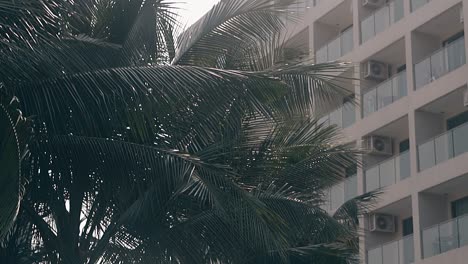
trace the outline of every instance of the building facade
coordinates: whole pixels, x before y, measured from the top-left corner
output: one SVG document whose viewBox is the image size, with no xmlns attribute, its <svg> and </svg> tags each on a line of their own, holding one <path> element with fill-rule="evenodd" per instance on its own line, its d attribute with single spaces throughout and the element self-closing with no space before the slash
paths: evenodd
<svg viewBox="0 0 468 264">
<path fill-rule="evenodd" d="M 468 17 L 468 0 L 298 0 L 284 0 L 292 3 L 291 13 L 300 12 L 303 17 L 300 23 L 287 23 L 289 39 L 285 47 L 293 54 L 314 59 L 317 63 L 338 60 L 354 62 L 355 66 L 340 77 L 354 77 L 353 81 L 345 82 L 344 86 L 349 92 L 349 96 L 342 98 L 343 106 L 329 111 L 322 116 L 322 121 L 342 127 L 345 138 L 352 143 L 370 150 L 370 154 L 362 157 L 362 168 L 350 172 L 345 181 L 331 189 L 329 194 L 330 202 L 324 205 L 331 213 L 347 200 L 357 195 L 380 189 L 384 191 L 371 214 L 359 223 L 366 233 L 360 241 L 362 258 L 368 264 L 443 264 L 468 264 L 468 67 L 466 63 L 468 45 L 463 34 L 468 29 L 463 17 Z M 359 104 L 349 104 L 350 98 L 354 98 Z"/>
</svg>

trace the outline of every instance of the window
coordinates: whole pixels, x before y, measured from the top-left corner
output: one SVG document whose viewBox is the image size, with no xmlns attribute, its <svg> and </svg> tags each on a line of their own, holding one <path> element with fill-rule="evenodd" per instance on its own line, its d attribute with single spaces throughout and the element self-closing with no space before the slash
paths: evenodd
<svg viewBox="0 0 468 264">
<path fill-rule="evenodd" d="M 402 228 L 403 236 L 407 236 L 413 234 L 413 219 L 411 216 L 410 218 L 404 219 L 402 221 Z"/>
<path fill-rule="evenodd" d="M 450 37 L 444 41 L 443 40 L 443 45 L 444 47 L 448 45 L 453 42 L 454 42 L 463 37 L 464 37 L 464 31 L 463 31 L 461 32 L 460 32 Z"/>
<path fill-rule="evenodd" d="M 406 70 L 406 64 L 403 65 L 398 67 L 397 69 L 397 73 L 398 73 L 402 72 Z"/>
<path fill-rule="evenodd" d="M 452 210 L 452 217 L 455 218 L 463 215 L 468 214 L 468 197 L 466 197 L 452 202 L 451 204 Z"/>
<path fill-rule="evenodd" d="M 399 152 L 402 153 L 410 149 L 409 139 L 408 139 L 401 141 L 399 144 Z"/>
<path fill-rule="evenodd" d="M 447 130 L 450 130 L 463 124 L 468 123 L 468 111 L 467 111 L 447 120 Z"/>
</svg>

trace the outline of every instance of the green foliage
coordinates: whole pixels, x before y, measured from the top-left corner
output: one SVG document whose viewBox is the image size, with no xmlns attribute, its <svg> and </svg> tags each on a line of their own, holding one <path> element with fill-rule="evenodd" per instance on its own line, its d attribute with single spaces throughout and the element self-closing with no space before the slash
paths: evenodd
<svg viewBox="0 0 468 264">
<path fill-rule="evenodd" d="M 2 30 L 0 77 L 2 95 L 0 114 L 0 187 L 0 236 L 6 236 L 0 252 L 0 263 L 338 263 L 356 263 L 357 219 L 374 197 L 370 195 L 350 201 L 332 217 L 321 209 L 326 189 L 342 180 L 344 169 L 356 163 L 357 152 L 348 146 L 339 144 L 339 134 L 334 127 L 325 127 L 315 121 L 315 108 L 331 102 L 344 91 L 332 80 L 332 73 L 347 70 L 344 63 L 311 64 L 307 62 L 281 63 L 278 52 L 282 46 L 277 37 L 283 28 L 282 6 L 272 5 L 270 0 L 223 0 L 206 16 L 175 40 L 178 27 L 171 2 L 163 0 L 78 0 L 73 2 L 54 0 L 20 0 L 1 4 Z M 20 97 L 19 108 L 35 120 L 26 119 L 3 98 Z M 17 34 L 11 34 L 11 28 L 19 29 Z"/>
<path fill-rule="evenodd" d="M 0 242 L 8 234 L 18 213 L 20 205 L 20 201 L 23 195 L 25 180 L 22 176 L 22 161 L 28 156 L 27 146 L 30 136 L 30 130 L 31 120 L 23 117 L 21 112 L 18 108 L 18 102 L 16 97 L 8 97 L 2 94 L 0 97 L 0 189 L 0 207 L 3 211 L 0 215 Z"/>
</svg>

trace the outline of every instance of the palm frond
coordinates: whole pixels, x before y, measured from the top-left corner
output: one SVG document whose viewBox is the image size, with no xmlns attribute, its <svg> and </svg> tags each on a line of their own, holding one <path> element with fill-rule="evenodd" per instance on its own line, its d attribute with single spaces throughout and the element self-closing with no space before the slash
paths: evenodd
<svg viewBox="0 0 468 264">
<path fill-rule="evenodd" d="M 18 108 L 18 103 L 16 97 L 7 96 L 2 94 L 0 98 L 0 167 L 2 168 L 0 178 L 0 207 L 2 212 L 0 215 L 0 240 L 4 238 L 9 231 L 13 224 L 19 211 L 20 202 L 24 192 L 24 187 L 25 181 L 22 175 L 22 161 L 28 153 L 27 145 L 30 138 L 31 121 L 23 116 L 21 112 Z"/>
<path fill-rule="evenodd" d="M 257 41 L 268 39 L 273 34 L 285 26 L 279 16 L 278 4 L 274 5 L 271 1 L 265 0 L 239 1 L 237 0 L 225 0 L 220 2 L 216 5 L 202 18 L 183 33 L 178 39 L 176 55 L 171 64 L 194 65 L 213 67 L 217 66 L 219 61 L 225 57 L 231 55 L 230 51 L 246 45 L 251 45 Z"/>
<path fill-rule="evenodd" d="M 378 199 L 382 194 L 379 190 L 375 192 L 370 192 L 357 197 L 350 200 L 346 202 L 335 211 L 333 217 L 339 221 L 348 221 L 344 224 L 353 225 L 357 225 L 359 218 L 363 216 L 372 211 Z"/>
<path fill-rule="evenodd" d="M 0 32 L 0 36 L 5 36 L 0 43 L 4 51 L 14 49 L 31 47 L 39 41 L 49 41 L 56 38 L 60 27 L 60 21 L 59 14 L 61 6 L 57 1 L 51 0 L 43 0 L 39 1 L 29 0 L 21 0 L 17 1 L 3 1 L 0 5 L 0 12 L 1 16 L 0 23 L 2 26 Z"/>
<path fill-rule="evenodd" d="M 0 162 L 2 169 L 0 180 L 1 186 L 1 202 L 0 206 L 2 209 L 2 213 L 0 216 L 0 238 L 3 238 L 7 233 L 11 227 L 15 219 L 19 209 L 19 205 L 21 197 L 20 151 L 17 135 L 13 121 L 2 104 L 0 112 L 0 123 L 2 128 L 0 133 L 1 143 L 1 148 L 2 152 Z"/>
<path fill-rule="evenodd" d="M 0 155 L 1 180 L 15 178 L 5 193 L 15 194 L 2 200 L 1 207 L 8 204 L 8 213 L 0 215 L 0 220 L 10 223 L 19 209 L 24 230 L 15 224 L 8 234 L 7 243 L 21 242 L 32 262 L 103 263 L 303 263 L 343 263 L 354 260 L 357 239 L 356 216 L 373 196 L 361 197 L 347 203 L 332 216 L 320 209 L 324 189 L 341 180 L 345 167 L 356 164 L 357 151 L 341 143 L 336 128 L 323 126 L 316 121 L 320 104 L 331 104 L 348 93 L 335 80 L 336 73 L 347 72 L 349 65 L 341 63 L 313 64 L 307 61 L 291 62 L 279 60 L 284 44 L 279 38 L 279 30 L 283 28 L 283 4 L 277 5 L 269 0 L 223 0 L 175 42 L 174 35 L 178 27 L 174 19 L 173 4 L 168 0 L 77 0 L 73 2 L 49 0 L 0 3 L 0 12 L 12 9 L 2 20 L 6 26 L 0 33 L 8 41 L 0 44 L 0 80 L 8 94 L 14 94 L 21 98 L 20 108 L 28 115 L 35 115 L 33 143 L 29 145 L 28 122 L 14 123 L 18 116 L 1 100 L 0 118 L 1 150 L 15 155 Z M 18 210 L 21 187 L 26 182 L 24 200 Z M 16 36 L 9 33 L 16 22 L 19 30 Z M 27 147 L 31 150 L 31 156 L 22 156 Z"/>
</svg>

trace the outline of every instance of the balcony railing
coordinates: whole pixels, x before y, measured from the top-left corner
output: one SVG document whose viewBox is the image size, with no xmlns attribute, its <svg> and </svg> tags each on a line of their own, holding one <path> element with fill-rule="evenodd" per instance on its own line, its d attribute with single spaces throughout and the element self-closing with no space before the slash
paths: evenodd
<svg viewBox="0 0 468 264">
<path fill-rule="evenodd" d="M 414 243 L 413 234 L 405 237 L 400 240 L 388 243 L 374 249 L 367 251 L 368 259 L 367 264 L 409 264 L 414 262 Z"/>
<path fill-rule="evenodd" d="M 420 88 L 429 83 L 454 70 L 458 68 L 466 63 L 465 50 L 465 38 L 461 37 L 448 45 L 437 51 L 430 56 L 415 65 L 415 85 L 416 89 Z"/>
<path fill-rule="evenodd" d="M 468 151 L 468 122 L 447 132 L 429 141 L 418 146 L 418 152 L 419 170 L 422 171 L 432 167 L 447 160 L 451 159 Z"/>
<path fill-rule="evenodd" d="M 411 0 L 411 11 L 413 12 L 429 2 L 431 1 L 429 0 Z"/>
<path fill-rule="evenodd" d="M 368 192 L 389 186 L 409 177 L 410 177 L 411 173 L 410 166 L 410 158 L 409 151 L 406 151 L 395 157 L 385 161 L 365 171 L 366 191 Z"/>
<path fill-rule="evenodd" d="M 398 100 L 407 95 L 407 78 L 406 71 L 404 71 L 399 73 L 390 79 L 378 85 L 373 89 L 365 93 L 362 100 L 363 104 L 363 116 L 365 117 Z"/>
<path fill-rule="evenodd" d="M 361 22 L 361 43 L 365 42 L 386 29 L 391 25 L 403 18 L 404 14 L 404 0 L 395 0 L 384 6 L 379 9 L 372 14 Z"/>
<path fill-rule="evenodd" d="M 341 107 L 322 117 L 319 121 L 319 123 L 323 123 L 325 125 L 335 125 L 340 128 L 346 128 L 354 124 L 356 120 L 356 116 L 355 105 L 351 102 L 347 102 Z"/>
<path fill-rule="evenodd" d="M 316 55 L 316 63 L 322 63 L 330 61 L 335 61 L 346 54 L 353 50 L 353 27 L 350 28 L 343 32 L 336 38 L 321 48 L 317 50 Z"/>
<path fill-rule="evenodd" d="M 342 182 L 336 185 L 329 189 L 327 195 L 328 195 L 327 199 L 327 203 L 324 205 L 323 209 L 327 211 L 331 212 L 336 210 L 347 201 L 352 199 L 357 196 L 357 177 L 358 176 L 354 175 L 347 178 Z"/>
<path fill-rule="evenodd" d="M 459 217 L 437 225 L 429 228 L 422 231 L 423 255 L 424 258 L 428 258 L 448 251 L 468 245 L 468 214 L 463 216 Z"/>
</svg>

